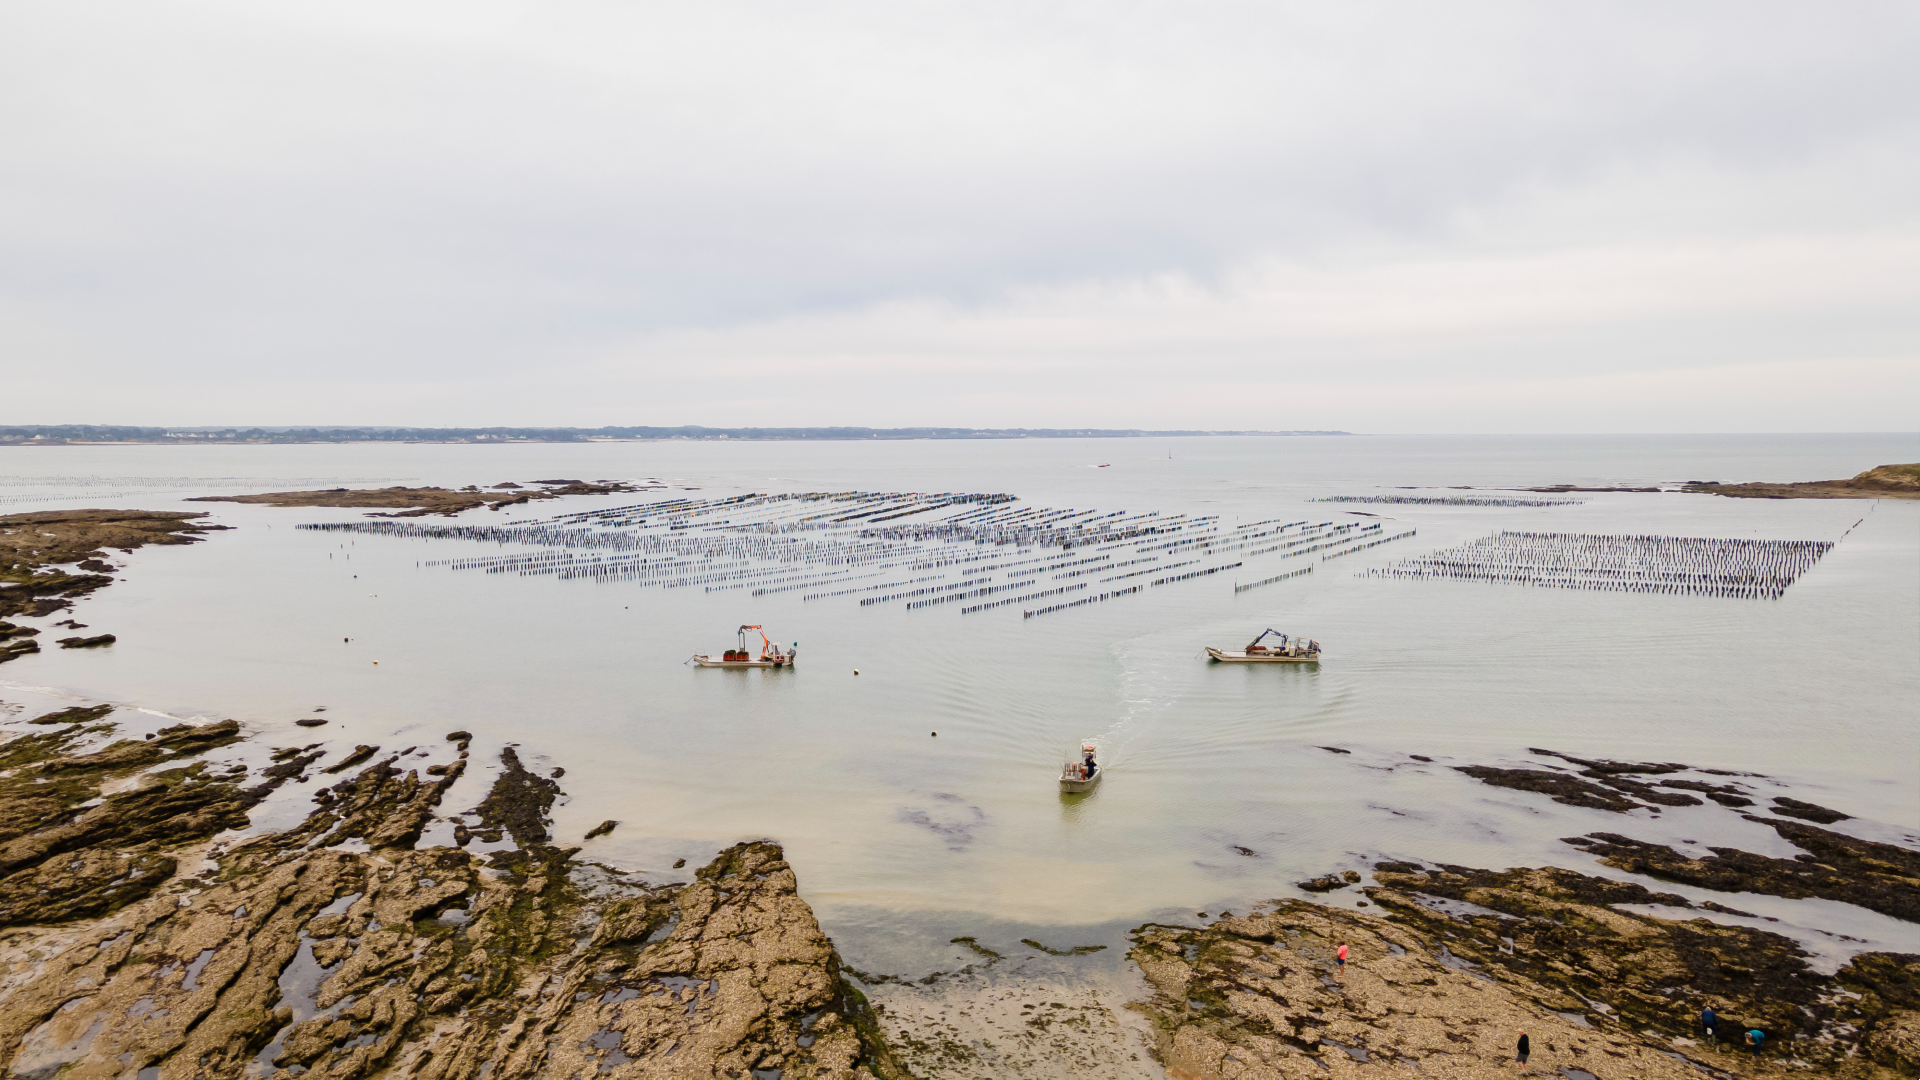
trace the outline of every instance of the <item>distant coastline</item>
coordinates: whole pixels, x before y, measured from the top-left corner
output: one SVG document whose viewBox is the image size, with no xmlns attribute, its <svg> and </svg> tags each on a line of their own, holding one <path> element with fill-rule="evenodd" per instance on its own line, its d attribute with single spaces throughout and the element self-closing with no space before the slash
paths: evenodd
<svg viewBox="0 0 1920 1080">
<path fill-rule="evenodd" d="M 825 441 L 1184 437 L 1207 436 L 1346 436 L 1351 432 L 1311 430 L 1148 430 L 1144 429 L 907 427 L 901 428 L 838 427 L 766 427 L 640 426 L 591 428 L 537 427 L 416 428 L 383 426 L 347 426 L 155 427 L 96 425 L 0 425 L 0 446 L 99 444 L 278 444 L 388 442 L 419 443 L 559 443 L 678 440 L 701 441 Z"/>
</svg>

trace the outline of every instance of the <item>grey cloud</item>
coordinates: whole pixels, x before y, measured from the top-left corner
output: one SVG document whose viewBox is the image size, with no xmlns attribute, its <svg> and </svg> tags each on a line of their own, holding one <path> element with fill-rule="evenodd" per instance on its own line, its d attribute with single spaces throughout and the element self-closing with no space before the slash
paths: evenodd
<svg viewBox="0 0 1920 1080">
<path fill-rule="evenodd" d="M 1877 146 L 1902 174 L 1915 172 L 1920 10 L 1909 4 L 1461 5 L 1075 4 L 348 5 L 306 12 L 241 5 L 163 3 L 7 8 L 0 65 L 0 294 L 101 342 L 103 364 L 231 378 L 287 367 L 367 380 L 480 376 L 579 359 L 646 334 L 842 311 L 909 297 L 987 305 L 1021 289 L 1172 273 L 1214 283 L 1251 258 L 1335 259 L 1362 241 L 1452 243 L 1461 218 L 1501 210 L 1536 193 L 1682 165 L 1738 177 L 1776 175 Z M 1611 209 L 1600 230 L 1636 216 L 1679 239 L 1914 223 L 1901 189 L 1829 172 L 1815 198 L 1672 222 L 1656 186 Z M 1578 220 L 1553 220 L 1521 242 L 1590 241 Z"/>
</svg>

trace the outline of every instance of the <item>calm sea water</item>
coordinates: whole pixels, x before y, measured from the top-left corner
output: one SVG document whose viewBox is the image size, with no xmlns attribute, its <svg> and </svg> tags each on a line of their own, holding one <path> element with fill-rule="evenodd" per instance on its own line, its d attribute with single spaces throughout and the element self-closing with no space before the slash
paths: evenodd
<svg viewBox="0 0 1920 1080">
<path fill-rule="evenodd" d="M 1770 832 L 1714 805 L 1625 818 L 1480 786 L 1449 766 L 1527 761 L 1527 747 L 1762 772 L 1796 795 L 1860 815 L 1859 833 L 1900 841 L 1920 826 L 1920 506 L 1910 502 L 1737 500 L 1681 494 L 1586 494 L 1582 506 L 1531 508 L 1314 504 L 1315 496 L 1389 493 L 1393 488 L 1831 479 L 1887 462 L 1920 460 L 1920 437 L 1899 436 L 1394 437 L 882 443 L 673 443 L 503 446 L 81 447 L 8 450 L 0 461 L 0 512 L 94 505 L 168 509 L 189 495 L 327 483 L 491 484 L 507 480 L 663 477 L 678 487 L 645 499 L 817 490 L 1010 492 L 1031 505 L 1220 515 L 1223 520 L 1381 521 L 1419 536 L 1327 563 L 1306 577 L 1235 595 L 1231 586 L 1309 563 L 1262 556 L 1236 571 L 1025 621 L 1018 605 L 977 615 L 833 601 L 447 571 L 419 562 L 500 552 L 494 545 L 308 533 L 295 523 L 364 520 L 358 511 L 193 504 L 234 529 L 195 547 L 147 549 L 125 558 L 126 581 L 79 605 L 79 621 L 121 638 L 111 650 L 44 653 L 0 668 L 0 700 L 40 707 L 54 694 L 125 702 L 185 717 L 235 717 L 282 742 L 311 739 L 290 724 L 323 704 L 336 743 L 425 744 L 458 727 L 566 773 L 556 833 L 571 841 L 606 817 L 622 823 L 587 854 L 668 880 L 677 857 L 697 866 L 726 842 L 769 835 L 785 844 L 822 919 L 860 966 L 911 963 L 918 945 L 965 933 L 1105 942 L 1144 919 L 1292 894 L 1292 881 L 1387 856 L 1499 866 L 1548 863 L 1596 869 L 1557 838 L 1600 829 L 1790 854 Z M 1368 568 L 1502 529 L 1843 541 L 1778 601 L 1602 593 L 1358 577 Z M 1753 900 L 1737 906 L 1779 915 L 1818 946 L 1821 928 L 1912 951 L 1913 929 L 1845 906 Z M 1266 626 L 1318 638 L 1327 652 L 1318 668 L 1254 669 L 1206 664 L 1202 646 L 1237 647 Z M 688 654 L 724 649 L 744 621 L 801 645 L 797 671 L 735 673 L 686 667 Z M 1064 801 L 1054 785 L 1063 755 L 1090 736 L 1104 744 L 1108 779 L 1091 798 Z M 645 500 L 621 495 L 518 508 L 511 521 Z M 448 806 L 472 806 L 491 778 L 478 768 Z"/>
</svg>

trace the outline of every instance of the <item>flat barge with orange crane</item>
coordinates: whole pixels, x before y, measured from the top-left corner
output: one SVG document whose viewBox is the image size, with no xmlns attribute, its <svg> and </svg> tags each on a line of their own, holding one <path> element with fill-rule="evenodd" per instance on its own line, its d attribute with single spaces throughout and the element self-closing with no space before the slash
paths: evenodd
<svg viewBox="0 0 1920 1080">
<path fill-rule="evenodd" d="M 738 628 L 739 641 L 736 649 L 726 651 L 718 658 L 705 654 L 693 654 L 691 662 L 701 667 L 716 668 L 788 668 L 794 665 L 797 654 L 797 642 L 784 652 L 769 639 L 760 625 L 743 625 Z M 748 651 L 746 635 L 749 630 L 760 633 L 764 645 L 757 659 Z"/>
</svg>

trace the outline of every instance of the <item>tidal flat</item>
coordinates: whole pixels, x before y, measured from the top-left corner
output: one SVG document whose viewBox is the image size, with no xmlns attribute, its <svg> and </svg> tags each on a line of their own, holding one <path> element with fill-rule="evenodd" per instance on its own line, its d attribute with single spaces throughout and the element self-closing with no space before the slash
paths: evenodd
<svg viewBox="0 0 1920 1080">
<path fill-rule="evenodd" d="M 1907 782 L 1881 765 L 1905 752 L 1897 627 L 1907 611 L 1905 505 L 1726 499 L 1665 491 L 1509 506 L 1430 495 L 1382 498 L 1384 548 L 1315 499 L 1369 490 L 1355 472 L 1278 489 L 1221 458 L 1182 467 L 1209 444 L 1109 468 L 1013 459 L 945 484 L 931 466 L 882 476 L 869 449 L 801 448 L 794 468 L 753 475 L 716 461 L 555 460 L 282 462 L 255 471 L 311 482 L 241 487 L 224 461 L 214 491 L 330 490 L 329 473 L 487 496 L 454 522 L 369 523 L 362 508 L 131 500 L 147 514 L 199 514 L 209 544 L 87 548 L 112 581 L 11 621 L 42 647 L 0 669 L 0 788 L 14 826 L 4 875 L 9 1071 L 32 1075 L 572 1075 L 1261 1076 L 1474 1073 L 1510 1059 L 1518 1026 L 1532 1033 L 1535 1071 L 1614 1078 L 1684 1070 L 1877 1076 L 1911 1071 L 1915 875 Z M 1819 541 L 1835 546 L 1772 599 L 1603 593 L 1365 577 L 1366 570 L 1505 530 Z M 750 553 L 812 534 L 754 524 L 745 496 L 860 491 L 874 513 L 832 541 L 931 544 L 933 512 L 876 522 L 959 490 L 1015 496 L 948 510 L 1049 529 L 1102 520 L 1145 529 L 1124 548 L 987 546 L 985 559 L 825 587 Z M 1235 645 L 1266 625 L 1313 636 L 1329 648 L 1316 670 L 1236 672 L 1193 659 L 1199 644 Z M 789 673 L 703 672 L 679 666 L 689 652 L 727 645 L 738 623 L 761 623 L 802 657 Z M 624 476 L 635 489 L 489 510 L 501 476 Z M 1110 778 L 1092 797 L 1058 797 L 1059 753 L 1099 738 Z M 1707 1045 L 1697 1013 L 1710 1000 L 1726 1023 L 1770 1032 L 1759 1057 Z M 1689 475 L 1797 475 L 1777 468 L 1602 471 L 1590 486 L 1641 487 Z M 696 529 L 660 520 L 661 551 L 696 566 L 659 566 L 632 524 L 651 507 L 700 509 Z M 680 927 L 728 925 L 719 892 L 748 905 L 726 947 L 793 945 L 760 963 Z M 1572 475 L 1561 461 L 1515 477 L 1474 474 L 1453 460 L 1445 478 L 1511 486 Z M 909 608 L 954 592 L 1030 593 L 1093 586 L 963 615 L 1003 594 Z M 105 633 L 111 647 L 53 649 L 55 638 Z M 1112 599 L 1022 619 L 1088 591 Z M 262 891 L 285 870 L 312 894 Z"/>
<path fill-rule="evenodd" d="M 100 705 L 7 716 L 0 756 L 0 1052 L 13 1076 L 511 1077 L 668 1075 L 821 1077 L 1159 1075 L 1202 1077 L 1370 1076 L 1381 1065 L 1437 1076 L 1479 1076 L 1527 1031 L 1539 1064 L 1602 1076 L 1776 1075 L 1899 1077 L 1920 1068 L 1920 955 L 1865 951 L 1827 972 L 1801 943 L 1730 904 L 1662 890 L 1663 883 L 1698 886 L 1727 899 L 1821 895 L 1914 921 L 1920 853 L 1795 821 L 1836 812 L 1780 796 L 1763 822 L 1803 851 L 1790 861 L 1717 846 L 1705 860 L 1616 834 L 1567 838 L 1635 881 L 1546 867 L 1491 870 L 1390 860 L 1298 883 L 1307 892 L 1364 894 L 1357 908 L 1287 898 L 1132 930 L 1128 979 L 1103 989 L 1063 977 L 995 978 L 1006 954 L 973 938 L 956 938 L 967 965 L 911 978 L 850 968 L 822 931 L 779 844 L 736 843 L 678 881 L 656 882 L 587 858 L 551 830 L 560 780 L 528 770 L 513 747 L 497 748 L 495 778 L 476 807 L 450 814 L 443 800 L 472 760 L 471 732 L 384 753 L 262 746 L 234 723 L 152 725 L 150 718 Z M 246 836 L 249 812 L 278 791 L 339 778 L 301 793 L 307 814 L 293 827 Z M 1644 797 L 1630 771 L 1684 772 L 1685 765 L 1581 761 L 1596 783 Z M 1757 1027 L 1774 1047 L 1762 1056 L 1721 1051 Z M 1100 953 L 1103 946 L 1021 945 L 1056 960 Z M 440 822 L 454 824 L 454 844 L 422 840 Z M 1710 1035 L 1696 1019 L 1709 1006 L 1721 1019 Z M 1540 795 L 1591 797 L 1575 785 Z"/>
</svg>

